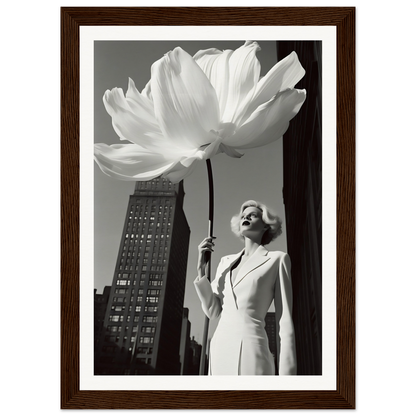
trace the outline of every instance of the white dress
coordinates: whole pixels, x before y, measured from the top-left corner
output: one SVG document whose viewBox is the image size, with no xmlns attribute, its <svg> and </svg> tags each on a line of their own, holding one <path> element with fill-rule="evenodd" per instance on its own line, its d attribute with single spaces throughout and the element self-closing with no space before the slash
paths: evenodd
<svg viewBox="0 0 416 416">
<path fill-rule="evenodd" d="M 279 375 L 296 375 L 296 352 L 294 328 L 292 318 L 292 289 L 290 273 L 290 257 L 281 251 L 270 252 L 260 245 L 255 253 L 242 265 L 232 284 L 230 270 L 243 253 L 223 257 L 218 267 L 215 279 L 210 283 L 205 276 L 194 281 L 195 288 L 201 301 L 203 311 L 210 319 L 221 316 L 210 345 L 209 375 L 275 375 L 275 370 L 273 357 L 269 349 L 267 335 L 265 329 L 265 317 L 273 300 L 275 305 L 277 344 Z"/>
</svg>

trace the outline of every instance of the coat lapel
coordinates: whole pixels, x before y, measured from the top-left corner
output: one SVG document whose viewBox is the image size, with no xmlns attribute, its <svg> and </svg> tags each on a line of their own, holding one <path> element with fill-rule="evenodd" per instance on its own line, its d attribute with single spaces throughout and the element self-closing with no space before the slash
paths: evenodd
<svg viewBox="0 0 416 416">
<path fill-rule="evenodd" d="M 234 288 L 252 271 L 259 267 L 271 258 L 268 255 L 268 250 L 263 247 L 264 246 L 259 246 L 255 253 L 253 254 L 241 268 L 234 283 L 232 287 Z M 241 254 L 239 253 L 235 259 L 236 261 Z"/>
</svg>

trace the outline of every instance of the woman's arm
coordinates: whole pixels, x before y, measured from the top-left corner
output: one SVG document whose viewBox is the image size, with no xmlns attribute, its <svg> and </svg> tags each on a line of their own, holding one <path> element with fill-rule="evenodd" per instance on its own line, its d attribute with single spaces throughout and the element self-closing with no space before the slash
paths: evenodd
<svg viewBox="0 0 416 416">
<path fill-rule="evenodd" d="M 205 256 L 205 252 L 210 251 L 211 253 L 213 244 L 212 239 L 206 238 L 198 247 L 198 258 L 197 269 L 198 275 L 194 282 L 195 289 L 200 299 L 202 308 L 207 317 L 211 319 L 220 315 L 222 308 L 220 300 L 217 292 L 212 289 L 216 286 L 216 282 L 219 275 L 219 271 L 220 267 L 218 267 L 216 277 L 211 284 L 208 280 L 205 273 L 206 263 Z"/>
<path fill-rule="evenodd" d="M 279 362 L 279 375 L 296 375 L 297 371 L 295 332 L 292 317 L 292 306 L 293 302 L 292 297 L 291 264 L 289 255 L 284 254 L 280 261 L 279 268 L 279 278 L 276 282 L 275 293 L 275 303 L 277 331 L 277 348 L 280 346 Z"/>
</svg>

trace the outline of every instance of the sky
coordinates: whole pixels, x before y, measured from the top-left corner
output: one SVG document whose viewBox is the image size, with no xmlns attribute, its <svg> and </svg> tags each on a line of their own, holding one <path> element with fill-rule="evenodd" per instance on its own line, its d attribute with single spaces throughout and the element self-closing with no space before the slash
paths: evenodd
<svg viewBox="0 0 416 416">
<path fill-rule="evenodd" d="M 270 250 L 286 251 L 285 215 L 282 195 L 283 181 L 282 156 L 282 139 L 267 145 L 259 148 L 246 150 L 242 158 L 236 159 L 223 154 L 216 155 L 212 160 L 214 188 L 214 233 L 216 237 L 215 250 L 212 256 L 212 276 L 222 256 L 239 252 L 243 247 L 243 242 L 232 233 L 230 227 L 231 217 L 239 211 L 241 204 L 247 200 L 252 199 L 265 203 L 283 219 L 283 234 L 266 247 Z M 220 49 L 236 49 L 245 43 L 236 41 L 96 41 L 94 49 L 94 143 L 116 144 L 120 141 L 111 124 L 111 118 L 105 110 L 102 99 L 106 90 L 119 86 L 126 93 L 129 77 L 133 79 L 138 90 L 142 90 L 150 78 L 151 64 L 178 45 L 193 56 L 198 50 L 214 47 Z M 134 191 L 135 182 L 115 180 L 107 176 L 94 163 L 94 286 L 100 294 L 105 286 L 112 284 L 113 276 L 129 198 Z M 184 211 L 191 231 L 188 258 L 184 306 L 189 308 L 189 319 L 191 323 L 191 334 L 198 342 L 202 341 L 204 318 L 193 284 L 196 274 L 197 246 L 208 234 L 208 180 L 205 162 L 199 164 L 193 173 L 184 180 Z M 261 64 L 261 76 L 265 75 L 276 62 L 276 42 L 262 41 L 257 56 Z M 216 325 L 215 320 L 210 324 L 209 333 L 211 337 Z"/>
</svg>

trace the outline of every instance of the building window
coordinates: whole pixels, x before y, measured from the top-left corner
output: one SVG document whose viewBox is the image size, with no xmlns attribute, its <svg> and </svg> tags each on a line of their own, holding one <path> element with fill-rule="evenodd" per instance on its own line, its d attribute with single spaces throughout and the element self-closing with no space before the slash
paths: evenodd
<svg viewBox="0 0 416 416">
<path fill-rule="evenodd" d="M 151 326 L 144 326 L 141 328 L 141 332 L 144 333 L 154 333 L 155 331 L 155 327 Z"/>
<path fill-rule="evenodd" d="M 137 351 L 137 354 L 144 354 L 148 355 L 153 353 L 153 348 L 151 347 L 138 347 L 136 351 Z M 147 358 L 147 362 L 150 363 L 151 359 L 152 358 Z"/>
<path fill-rule="evenodd" d="M 123 315 L 110 315 L 109 320 L 111 322 L 123 322 Z"/>
<path fill-rule="evenodd" d="M 158 303 L 158 299 L 160 299 L 156 296 L 147 296 L 146 298 L 146 302 L 151 303 Z"/>
<path fill-rule="evenodd" d="M 116 283 L 119 286 L 123 286 L 130 285 L 130 280 L 117 280 Z"/>
<path fill-rule="evenodd" d="M 152 316 L 147 315 L 143 316 L 143 322 L 150 323 L 156 323 L 158 318 L 157 316 Z"/>
<path fill-rule="evenodd" d="M 156 280 L 161 278 L 161 275 L 156 273 L 151 273 L 150 276 L 150 280 Z"/>
<path fill-rule="evenodd" d="M 147 343 L 153 344 L 153 342 L 154 338 L 152 337 L 142 336 L 139 338 L 139 342 L 142 343 L 146 344 Z"/>
<path fill-rule="evenodd" d="M 112 332 L 121 332 L 122 327 L 120 326 L 114 326 L 111 325 L 107 326 L 107 331 Z"/>
</svg>

